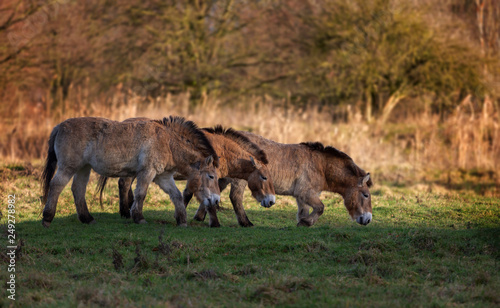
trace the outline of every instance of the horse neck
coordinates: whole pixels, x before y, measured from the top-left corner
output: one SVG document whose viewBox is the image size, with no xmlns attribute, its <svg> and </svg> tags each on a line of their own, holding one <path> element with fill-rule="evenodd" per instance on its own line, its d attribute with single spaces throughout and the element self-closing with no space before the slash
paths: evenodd
<svg viewBox="0 0 500 308">
<path fill-rule="evenodd" d="M 204 158 L 202 154 L 196 150 L 188 146 L 179 146 L 178 141 L 174 138 L 170 138 L 170 149 L 172 153 L 173 162 L 176 167 L 177 171 L 182 174 L 187 175 L 191 172 L 191 165 L 199 161 L 202 161 Z M 184 142 L 181 139 L 180 142 Z"/>
<path fill-rule="evenodd" d="M 343 159 L 335 157 L 325 157 L 325 161 L 326 165 L 325 169 L 326 189 L 328 191 L 338 193 L 344 196 L 347 188 L 355 184 L 356 179 L 349 170 L 347 166 L 347 162 Z"/>
<path fill-rule="evenodd" d="M 249 159 L 253 156 L 233 141 L 223 136 L 210 134 L 209 138 L 216 152 L 222 155 L 220 161 L 220 165 L 218 169 L 219 177 L 224 177 L 228 176 L 233 178 L 244 179 L 248 179 L 249 176 L 255 169 Z"/>
<path fill-rule="evenodd" d="M 241 147 L 230 144 L 225 153 L 227 164 L 227 168 L 228 176 L 234 178 L 243 179 L 247 179 L 250 175 L 255 169 L 254 165 L 250 161 L 251 154 L 241 148 Z"/>
<path fill-rule="evenodd" d="M 233 178 L 244 179 L 248 179 L 251 173 L 255 171 L 255 168 L 249 158 L 241 157 L 241 158 L 234 160 L 233 161 L 230 165 L 228 169 L 228 176 Z"/>
</svg>

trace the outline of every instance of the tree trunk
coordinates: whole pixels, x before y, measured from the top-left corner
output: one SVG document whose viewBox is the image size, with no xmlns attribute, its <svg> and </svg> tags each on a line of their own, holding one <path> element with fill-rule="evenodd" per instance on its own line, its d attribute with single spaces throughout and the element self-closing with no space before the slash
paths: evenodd
<svg viewBox="0 0 500 308">
<path fill-rule="evenodd" d="M 380 121 L 383 125 L 388 119 L 393 110 L 399 102 L 399 101 L 405 97 L 406 96 L 398 92 L 395 92 L 390 96 L 383 109 L 382 114 Z"/>
<path fill-rule="evenodd" d="M 372 121 L 372 113 L 373 101 L 371 93 L 368 91 L 366 91 L 365 98 L 366 102 L 365 117 L 368 123 L 371 123 Z"/>
</svg>

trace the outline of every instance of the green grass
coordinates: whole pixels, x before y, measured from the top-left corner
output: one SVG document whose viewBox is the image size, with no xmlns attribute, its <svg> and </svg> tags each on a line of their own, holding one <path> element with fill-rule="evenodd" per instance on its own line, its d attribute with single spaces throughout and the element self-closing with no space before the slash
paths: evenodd
<svg viewBox="0 0 500 308">
<path fill-rule="evenodd" d="M 310 228 L 296 228 L 296 208 L 293 198 L 279 197 L 276 205 L 270 209 L 261 208 L 247 193 L 245 204 L 249 218 L 256 226 L 252 228 L 238 227 L 226 191 L 222 197 L 224 209 L 217 214 L 223 227 L 216 229 L 208 228 L 208 223 L 190 221 L 188 228 L 176 228 L 171 201 L 155 185 L 151 186 L 143 213 L 149 224 L 137 225 L 119 217 L 116 181 L 111 181 L 105 193 L 103 210 L 93 195 L 95 181 L 89 184 L 88 200 L 91 212 L 98 223 L 94 225 L 84 225 L 77 220 L 69 184 L 60 197 L 56 216 L 49 229 L 41 227 L 40 186 L 36 179 L 39 169 L 29 173 L 3 168 L 0 175 L 2 203 L 6 205 L 7 194 L 16 193 L 17 220 L 16 224 L 17 240 L 23 244 L 16 263 L 17 295 L 16 305 L 69 306 L 85 305 L 98 306 L 169 306 L 196 307 L 231 306 L 246 307 L 274 305 L 303 307 L 360 306 L 366 307 L 411 306 L 498 306 L 500 302 L 500 200 L 473 195 L 423 193 L 404 187 L 375 186 L 373 190 L 373 223 L 364 227 L 351 222 L 339 196 L 332 194 L 323 194 L 326 210 L 316 225 Z M 2 241 L 7 247 L 6 206 L 2 206 Z M 2 253 L 1 281 L 7 281 L 7 257 Z M 188 216 L 192 217 L 197 206 L 193 201 L 188 208 Z M 3 305 L 11 304 L 4 291 Z"/>
</svg>

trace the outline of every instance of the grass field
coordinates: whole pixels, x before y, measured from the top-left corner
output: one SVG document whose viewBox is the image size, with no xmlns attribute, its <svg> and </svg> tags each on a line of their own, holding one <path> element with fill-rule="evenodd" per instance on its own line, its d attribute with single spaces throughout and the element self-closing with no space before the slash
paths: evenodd
<svg viewBox="0 0 500 308">
<path fill-rule="evenodd" d="M 151 186 L 146 200 L 144 214 L 149 224 L 137 225 L 119 217 L 116 181 L 111 181 L 105 192 L 104 209 L 100 208 L 94 194 L 95 180 L 89 184 L 87 199 L 92 214 L 98 223 L 93 225 L 84 225 L 77 220 L 69 184 L 60 197 L 56 216 L 49 229 L 41 227 L 40 186 L 37 179 L 40 167 L 6 166 L 0 168 L 2 208 L 1 232 L 3 245 L 7 246 L 7 195 L 16 193 L 16 239 L 20 247 L 16 262 L 16 304 L 24 306 L 38 305 L 49 306 L 112 306 L 231 307 L 277 306 L 318 307 L 345 306 L 382 307 L 413 306 L 417 307 L 470 306 L 500 306 L 500 199 L 453 192 L 430 193 L 412 188 L 378 183 L 372 188 L 373 222 L 365 227 L 351 222 L 339 195 L 324 193 L 325 213 L 312 228 L 296 228 L 296 207 L 293 198 L 278 197 L 277 204 L 269 209 L 261 208 L 247 193 L 245 207 L 254 228 L 242 228 L 237 225 L 226 191 L 222 194 L 223 210 L 218 213 L 222 227 L 217 229 L 208 228 L 208 222 L 189 221 L 189 228 L 176 228 L 171 201 L 155 185 Z M 7 281 L 7 255 L 2 252 L 1 281 Z M 193 216 L 197 206 L 193 201 L 188 208 L 188 217 Z M 0 303 L 7 306 L 12 304 L 5 291 Z"/>
</svg>

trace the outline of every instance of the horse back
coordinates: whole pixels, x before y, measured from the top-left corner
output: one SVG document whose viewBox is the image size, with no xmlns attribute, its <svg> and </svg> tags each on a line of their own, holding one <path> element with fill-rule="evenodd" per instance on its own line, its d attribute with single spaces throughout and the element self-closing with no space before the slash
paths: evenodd
<svg viewBox="0 0 500 308">
<path fill-rule="evenodd" d="M 56 152 L 66 165 L 72 165 L 75 169 L 89 163 L 95 171 L 105 176 L 124 176 L 135 172 L 146 165 L 157 164 L 165 159 L 161 157 L 169 154 L 167 143 L 160 140 L 162 129 L 157 123 L 141 122 L 123 123 L 102 118 L 83 117 L 69 119 L 59 124 L 59 131 L 56 141 Z M 154 166 L 161 169 L 163 166 Z"/>
<path fill-rule="evenodd" d="M 246 132 L 241 132 L 248 138 L 259 146 L 266 152 L 269 162 L 268 167 L 271 173 L 276 193 L 282 195 L 296 195 L 301 194 L 305 190 L 317 192 L 321 192 L 326 185 L 324 163 L 322 156 L 311 152 L 304 146 L 300 144 L 284 144 L 273 141 L 252 133 Z"/>
</svg>

